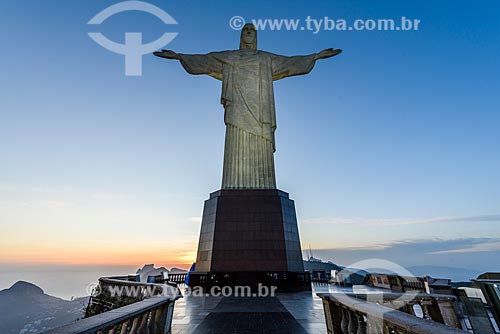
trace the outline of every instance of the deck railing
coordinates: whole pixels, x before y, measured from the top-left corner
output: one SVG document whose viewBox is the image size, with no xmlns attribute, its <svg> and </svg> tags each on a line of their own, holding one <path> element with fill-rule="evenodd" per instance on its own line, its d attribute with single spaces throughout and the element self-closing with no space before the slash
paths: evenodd
<svg viewBox="0 0 500 334">
<path fill-rule="evenodd" d="M 128 281 L 123 277 L 113 277 L 111 278 L 100 278 L 99 283 L 99 294 L 92 297 L 86 311 L 86 317 L 71 324 L 44 332 L 43 334 L 166 334 L 171 333 L 171 326 L 175 301 L 182 297 L 178 288 L 171 285 Z"/>
<path fill-rule="evenodd" d="M 333 293 L 321 293 L 317 295 L 322 298 L 327 326 L 328 334 L 462 334 L 467 333 L 455 327 L 460 327 L 453 312 L 453 303 L 455 299 L 453 296 L 432 295 L 418 294 L 407 298 L 402 294 L 390 294 L 378 295 Z M 411 314 L 413 306 L 418 304 L 422 309 L 424 319 Z M 430 308 L 435 306 L 439 310 L 442 323 L 434 321 L 431 315 L 437 316 L 436 310 Z"/>
<path fill-rule="evenodd" d="M 168 280 L 171 282 L 178 283 L 176 284 L 181 284 L 185 283 L 187 275 L 187 273 L 176 273 L 172 274 L 169 274 Z"/>
<path fill-rule="evenodd" d="M 155 334 L 163 334 L 170 333 L 174 302 L 171 297 L 155 296 L 136 303 L 132 304 L 77 321 L 69 325 L 44 332 L 44 334 L 140 334 L 144 333 Z"/>
</svg>

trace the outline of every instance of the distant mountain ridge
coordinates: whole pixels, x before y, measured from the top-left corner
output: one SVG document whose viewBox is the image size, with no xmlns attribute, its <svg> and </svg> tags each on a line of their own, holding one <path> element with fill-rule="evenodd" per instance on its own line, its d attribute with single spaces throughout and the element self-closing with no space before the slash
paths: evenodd
<svg viewBox="0 0 500 334">
<path fill-rule="evenodd" d="M 31 283 L 23 281 L 17 281 L 12 287 L 8 289 L 10 293 L 28 296 L 28 295 L 35 296 L 44 295 L 44 291 L 39 287 Z M 4 291 L 6 290 L 1 290 Z"/>
<path fill-rule="evenodd" d="M 431 266 L 421 265 L 419 266 L 414 266 L 407 268 L 411 273 L 417 276 L 425 276 L 427 275 L 436 278 L 447 278 L 453 281 L 458 282 L 458 281 L 467 282 L 478 277 L 481 273 L 480 271 L 471 269 L 463 268 L 450 267 L 440 266 Z"/>
<path fill-rule="evenodd" d="M 0 333 L 3 334 L 18 334 L 39 333 L 45 330 L 67 324 L 83 317 L 84 313 L 83 309 L 88 304 L 88 297 L 80 298 L 70 301 L 65 300 L 45 294 L 41 288 L 31 283 L 23 281 L 18 281 L 8 289 L 0 290 L 0 297 Z"/>
<path fill-rule="evenodd" d="M 413 266 L 406 268 L 409 273 L 419 277 L 430 276 L 434 278 L 441 278 L 450 279 L 454 282 L 467 282 L 478 277 L 482 272 L 477 270 L 465 268 L 425 265 L 420 265 L 418 266 Z M 323 270 L 327 272 L 333 270 L 351 272 L 363 276 L 369 273 L 368 271 L 355 268 L 345 267 L 337 264 L 331 261 L 326 262 L 312 257 L 307 260 L 304 260 L 304 266 L 307 271 L 319 270 Z M 392 272 L 391 270 L 387 271 L 379 270 L 376 272 Z"/>
</svg>

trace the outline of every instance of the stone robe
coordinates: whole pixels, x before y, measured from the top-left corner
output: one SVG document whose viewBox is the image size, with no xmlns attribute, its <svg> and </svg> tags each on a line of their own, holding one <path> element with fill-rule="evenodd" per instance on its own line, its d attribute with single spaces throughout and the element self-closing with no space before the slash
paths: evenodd
<svg viewBox="0 0 500 334">
<path fill-rule="evenodd" d="M 181 54 L 181 63 L 187 72 L 191 74 L 205 74 L 222 81 L 222 92 L 221 101 L 225 111 L 224 118 L 226 129 L 222 189 L 276 189 L 276 181 L 274 163 L 276 119 L 273 85 L 273 81 L 291 76 L 306 74 L 311 71 L 315 63 L 314 55 L 287 57 L 252 49 L 241 49 L 233 51 L 214 52 L 204 55 L 193 55 Z"/>
</svg>

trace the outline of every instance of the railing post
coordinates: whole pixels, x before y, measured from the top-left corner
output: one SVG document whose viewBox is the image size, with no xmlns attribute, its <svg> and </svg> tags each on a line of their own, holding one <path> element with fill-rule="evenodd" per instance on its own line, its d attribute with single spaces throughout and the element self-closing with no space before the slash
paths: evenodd
<svg viewBox="0 0 500 334">
<path fill-rule="evenodd" d="M 323 308 L 326 324 L 327 330 L 327 334 L 336 334 L 333 328 L 334 325 L 333 314 L 334 303 L 329 300 L 330 299 L 324 298 L 326 299 L 322 299 Z M 332 305 L 333 307 L 330 306 Z"/>
<path fill-rule="evenodd" d="M 357 327 L 357 333 L 355 334 L 366 334 L 367 326 L 365 319 L 365 316 L 361 313 L 356 313 L 357 320 L 358 322 Z"/>
<path fill-rule="evenodd" d="M 449 301 L 442 301 L 438 300 L 437 303 L 443 319 L 445 324 L 449 326 L 451 326 L 458 329 L 461 329 L 461 326 L 456 314 L 453 305 L 453 303 Z"/>
<path fill-rule="evenodd" d="M 349 321 L 348 328 L 348 333 L 351 334 L 356 334 L 358 325 L 358 321 L 355 312 L 349 309 L 348 312 L 348 317 Z"/>
<path fill-rule="evenodd" d="M 341 306 L 333 302 L 330 302 L 333 307 L 331 310 L 333 334 L 342 334 L 342 328 L 341 326 L 343 315 Z"/>
<path fill-rule="evenodd" d="M 156 309 L 151 310 L 149 315 L 148 318 L 148 330 L 150 334 L 156 334 L 156 313 L 158 312 L 158 308 L 154 308 Z"/>
<path fill-rule="evenodd" d="M 422 309 L 424 316 L 425 319 L 432 320 L 432 318 L 429 313 L 428 306 L 430 303 L 428 301 L 422 300 L 420 301 L 420 305 Z"/>
<path fill-rule="evenodd" d="M 155 316 L 156 331 L 152 334 L 165 334 L 164 328 L 165 326 L 163 321 L 165 320 L 165 312 L 166 306 L 164 305 L 160 307 L 156 310 Z"/>
<path fill-rule="evenodd" d="M 171 333 L 171 327 L 173 316 L 174 307 L 174 303 L 173 302 L 169 302 L 166 306 L 166 318 L 164 326 L 164 331 L 166 334 Z"/>
<path fill-rule="evenodd" d="M 348 330 L 349 322 L 349 312 L 345 307 L 341 307 L 342 312 L 342 316 L 341 327 L 342 334 L 349 334 Z"/>
<path fill-rule="evenodd" d="M 137 333 L 140 334 L 148 334 L 147 331 L 147 325 L 149 312 L 147 312 L 142 315 L 142 317 L 141 322 L 138 329 Z"/>
<path fill-rule="evenodd" d="M 328 299 L 323 299 L 323 305 L 327 327 L 328 334 L 343 334 L 341 325 L 342 321 L 342 308 L 334 302 Z"/>
<path fill-rule="evenodd" d="M 342 307 L 336 303 L 332 302 L 331 301 L 331 305 L 333 305 L 332 314 L 333 334 L 342 334 L 342 320 L 344 316 L 342 312 Z"/>
<path fill-rule="evenodd" d="M 140 317 L 142 316 L 138 316 L 134 318 L 132 326 L 130 333 L 131 334 L 137 334 L 137 332 L 139 325 Z"/>
<path fill-rule="evenodd" d="M 383 333 L 383 321 L 382 319 L 371 316 L 367 316 L 367 334 L 378 334 Z"/>
<path fill-rule="evenodd" d="M 130 322 L 128 319 L 126 322 L 125 320 L 125 322 L 121 324 L 121 329 L 120 334 L 127 334 L 127 329 Z"/>
</svg>

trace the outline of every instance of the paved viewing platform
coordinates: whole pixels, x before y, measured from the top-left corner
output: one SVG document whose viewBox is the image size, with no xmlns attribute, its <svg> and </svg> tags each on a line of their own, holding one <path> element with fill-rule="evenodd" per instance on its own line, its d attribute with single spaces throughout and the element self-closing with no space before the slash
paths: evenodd
<svg viewBox="0 0 500 334">
<path fill-rule="evenodd" d="M 416 291 L 412 293 L 397 293 L 366 286 L 342 287 L 325 284 L 313 284 L 313 290 L 293 293 L 281 293 L 266 297 L 258 297 L 253 294 L 249 297 L 204 295 L 193 289 L 193 294 L 189 294 L 186 286 L 182 284 L 180 288 L 171 284 L 144 283 L 122 280 L 115 278 L 100 278 L 100 294 L 92 298 L 87 309 L 88 317 L 74 323 L 48 331 L 51 334 L 167 334 L 192 333 L 196 334 L 225 333 L 255 333 L 318 334 L 322 333 L 345 334 L 391 333 L 398 334 L 462 334 L 460 323 L 464 315 L 455 313 L 456 297 L 449 295 L 427 294 Z M 137 300 L 114 298 L 109 293 L 123 286 L 136 289 L 141 293 Z M 154 296 L 144 298 L 149 291 Z M 125 301 L 124 305 L 115 304 Z"/>
<path fill-rule="evenodd" d="M 216 297 L 212 296 L 204 297 L 185 296 L 177 301 L 175 305 L 172 326 L 172 334 L 183 334 L 192 333 L 197 334 L 220 333 L 254 333 L 323 334 L 327 333 L 322 301 L 315 293 L 328 292 L 353 291 L 352 290 L 325 286 L 316 286 L 313 291 L 282 294 L 277 294 L 273 297 Z"/>
<path fill-rule="evenodd" d="M 457 324 L 452 308 L 453 296 L 412 293 L 408 294 L 392 293 L 376 288 L 366 286 L 353 288 L 342 287 L 325 284 L 313 284 L 313 291 L 277 294 L 273 297 L 220 297 L 208 296 L 202 297 L 186 296 L 178 300 L 175 305 L 171 333 L 176 334 L 192 333 L 197 334 L 207 334 L 212 333 L 229 334 L 250 333 L 327 334 L 327 321 L 330 333 L 339 334 L 396 333 L 410 333 L 427 334 L 431 333 L 450 334 L 464 333 L 456 328 Z M 415 306 L 423 307 L 426 320 L 396 309 Z M 435 319 L 438 312 L 443 323 L 431 321 L 431 313 Z M 325 318 L 325 307 L 327 307 L 328 319 Z"/>
</svg>

